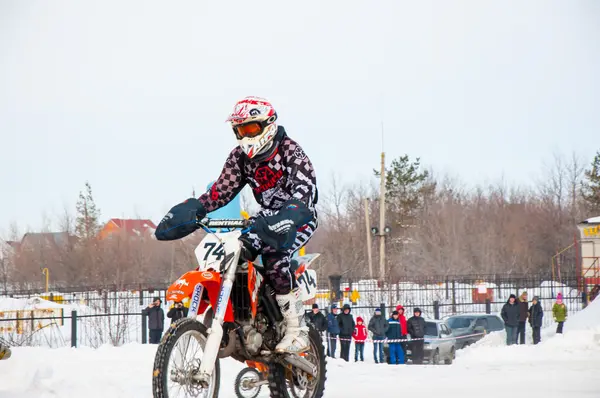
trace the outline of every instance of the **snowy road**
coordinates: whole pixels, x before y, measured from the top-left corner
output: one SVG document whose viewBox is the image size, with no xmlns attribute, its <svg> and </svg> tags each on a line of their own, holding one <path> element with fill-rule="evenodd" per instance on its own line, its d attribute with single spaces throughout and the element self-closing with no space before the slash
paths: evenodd
<svg viewBox="0 0 600 398">
<path fill-rule="evenodd" d="M 450 366 L 403 366 L 377 365 L 373 363 L 346 363 L 338 359 L 329 362 L 326 397 L 390 396 L 390 389 L 400 389 L 398 394 L 418 392 L 420 397 L 457 397 L 474 396 L 506 398 L 509 394 L 523 394 L 533 397 L 598 397 L 600 393 L 598 379 L 600 368 L 600 342 L 594 333 L 583 332 L 566 338 L 554 337 L 538 346 L 522 346 L 504 347 L 492 345 L 470 348 Z M 15 349 L 11 360 L 0 362 L 0 398 L 99 397 L 127 398 L 151 397 L 151 375 L 155 346 L 133 344 L 117 348 L 103 347 L 97 350 L 64 348 L 60 349 L 27 348 Z M 242 366 L 233 360 L 226 360 L 222 362 L 223 376 L 221 397 L 233 397 L 233 379 Z M 261 396 L 269 396 L 265 390 Z"/>
</svg>

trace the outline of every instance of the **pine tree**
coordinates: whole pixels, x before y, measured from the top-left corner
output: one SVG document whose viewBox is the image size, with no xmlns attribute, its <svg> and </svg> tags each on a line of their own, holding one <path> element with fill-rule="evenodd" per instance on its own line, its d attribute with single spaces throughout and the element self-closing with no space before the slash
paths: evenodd
<svg viewBox="0 0 600 398">
<path fill-rule="evenodd" d="M 75 231 L 78 238 L 82 241 L 88 241 L 96 237 L 96 236 L 99 231 L 99 219 L 100 213 L 95 204 L 92 194 L 92 190 L 89 182 L 85 182 L 85 192 L 80 192 L 76 207 L 77 212 L 76 225 Z"/>
<path fill-rule="evenodd" d="M 402 222 L 415 217 L 417 210 L 421 208 L 425 202 L 426 196 L 434 191 L 435 185 L 429 181 L 429 172 L 426 170 L 421 170 L 420 157 L 412 162 L 407 154 L 392 161 L 390 170 L 386 168 L 386 205 L 389 211 L 395 214 L 397 222 Z M 374 170 L 375 177 L 380 177 L 381 172 Z"/>
<path fill-rule="evenodd" d="M 597 152 L 592 162 L 590 169 L 585 171 L 585 180 L 582 185 L 582 196 L 585 201 L 587 207 L 592 216 L 600 215 L 600 151 Z"/>
</svg>

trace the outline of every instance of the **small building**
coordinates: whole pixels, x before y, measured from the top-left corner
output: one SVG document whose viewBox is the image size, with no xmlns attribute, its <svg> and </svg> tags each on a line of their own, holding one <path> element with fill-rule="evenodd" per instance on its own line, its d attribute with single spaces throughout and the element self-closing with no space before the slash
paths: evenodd
<svg viewBox="0 0 600 398">
<path fill-rule="evenodd" d="M 40 249 L 40 248 L 49 249 L 63 249 L 68 247 L 75 242 L 75 237 L 68 234 L 68 232 L 51 232 L 33 233 L 29 232 L 25 233 L 19 245 L 12 247 L 17 247 L 21 250 Z"/>
<path fill-rule="evenodd" d="M 123 219 L 113 218 L 108 221 L 101 230 L 99 234 L 100 239 L 103 239 L 115 234 L 122 234 L 131 238 L 137 237 L 141 238 L 148 237 L 152 237 L 157 226 L 149 219 Z"/>
<path fill-rule="evenodd" d="M 581 274 L 584 291 L 589 292 L 596 286 L 600 284 L 600 216 L 587 219 L 577 225 L 580 233 L 581 253 Z"/>
</svg>

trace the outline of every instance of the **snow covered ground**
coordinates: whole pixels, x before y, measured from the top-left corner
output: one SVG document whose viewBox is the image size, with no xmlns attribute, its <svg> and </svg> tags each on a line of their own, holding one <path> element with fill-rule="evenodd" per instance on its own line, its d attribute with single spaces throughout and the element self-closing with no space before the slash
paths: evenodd
<svg viewBox="0 0 600 398">
<path fill-rule="evenodd" d="M 453 365 L 429 366 L 403 366 L 377 365 L 372 362 L 371 347 L 366 347 L 367 363 L 346 363 L 338 359 L 329 361 L 326 397 L 393 396 L 407 394 L 431 397 L 460 397 L 473 396 L 489 398 L 505 398 L 512 395 L 547 398 L 582 397 L 597 398 L 600 394 L 600 384 L 597 379 L 600 372 L 600 299 L 586 309 L 572 316 L 566 324 L 566 334 L 555 336 L 551 328 L 544 330 L 542 343 L 536 346 L 530 345 L 505 347 L 503 333 L 493 334 L 459 353 Z M 54 349 L 38 347 L 15 348 L 10 360 L 0 362 L 0 398 L 111 397 L 151 397 L 151 377 L 155 346 L 131 343 L 120 347 L 104 346 L 97 349 L 87 348 L 62 348 Z M 234 397 L 233 382 L 237 373 L 244 366 L 228 358 L 222 362 L 221 397 Z M 269 396 L 265 389 L 261 396 Z"/>
</svg>

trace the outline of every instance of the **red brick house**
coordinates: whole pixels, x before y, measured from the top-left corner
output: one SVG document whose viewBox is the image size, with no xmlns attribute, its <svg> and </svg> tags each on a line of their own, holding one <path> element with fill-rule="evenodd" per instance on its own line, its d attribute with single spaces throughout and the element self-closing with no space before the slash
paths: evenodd
<svg viewBox="0 0 600 398">
<path fill-rule="evenodd" d="M 123 234 L 130 237 L 152 237 L 155 230 L 156 226 L 150 219 L 121 219 L 113 218 L 108 221 L 101 230 L 99 234 L 100 240 L 115 234 Z"/>
</svg>

